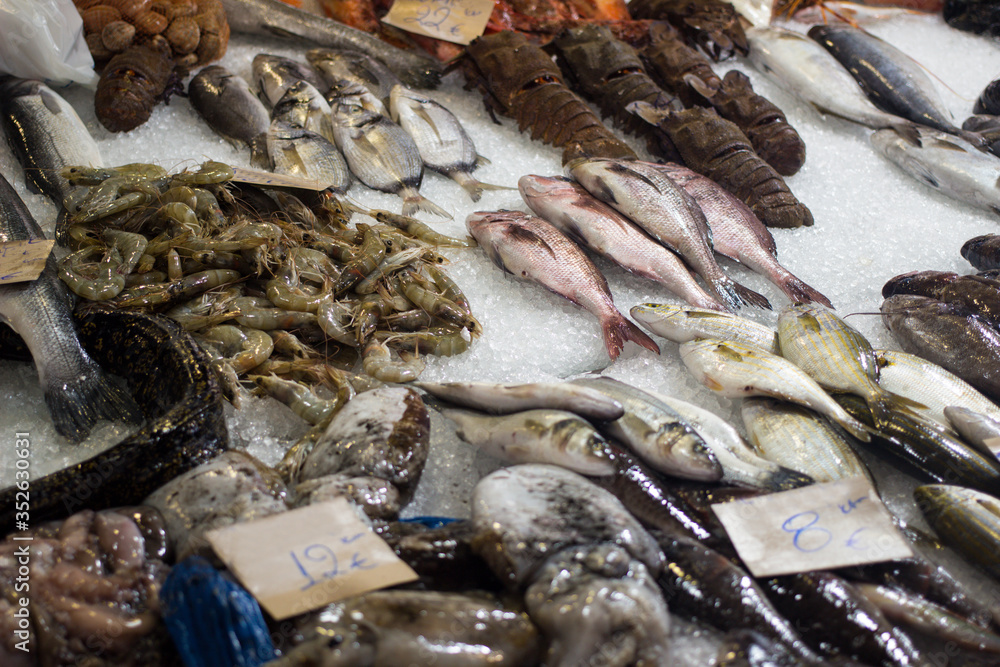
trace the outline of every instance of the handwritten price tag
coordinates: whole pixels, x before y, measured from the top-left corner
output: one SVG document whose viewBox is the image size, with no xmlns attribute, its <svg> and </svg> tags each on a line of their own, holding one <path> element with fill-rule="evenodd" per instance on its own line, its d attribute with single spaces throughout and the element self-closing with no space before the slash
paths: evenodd
<svg viewBox="0 0 1000 667">
<path fill-rule="evenodd" d="M 744 500 L 712 505 L 743 561 L 754 576 L 769 576 L 835 568 L 913 556 L 909 544 L 896 528 L 890 515 L 866 479 L 857 477 Z"/>
<path fill-rule="evenodd" d="M 340 599 L 417 579 L 416 573 L 395 555 L 389 546 L 359 519 L 346 499 L 339 498 L 250 522 L 237 524 L 209 532 L 205 535 L 221 559 L 273 618 L 280 620 L 320 607 Z"/>
<path fill-rule="evenodd" d="M 407 31 L 451 42 L 466 45 L 477 37 L 482 35 L 494 6 L 494 0 L 395 0 L 388 13 L 382 20 L 386 23 Z"/>
<path fill-rule="evenodd" d="M 5 242 L 0 243 L 0 286 L 14 283 L 31 281 L 37 279 L 44 269 L 48 257 L 55 243 L 54 240 L 36 239 Z"/>
<path fill-rule="evenodd" d="M 325 189 L 328 185 L 316 180 L 237 167 L 233 167 L 234 175 L 232 180 L 236 182 L 273 187 L 287 187 L 319 191 Z"/>
</svg>

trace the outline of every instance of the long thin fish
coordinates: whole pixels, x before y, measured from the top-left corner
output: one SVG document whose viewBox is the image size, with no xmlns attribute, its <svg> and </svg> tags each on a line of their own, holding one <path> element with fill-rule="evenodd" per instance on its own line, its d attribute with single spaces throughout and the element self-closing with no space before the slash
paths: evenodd
<svg viewBox="0 0 1000 667">
<path fill-rule="evenodd" d="M 279 0 L 222 0 L 230 27 L 235 32 L 295 38 L 326 47 L 351 49 L 365 53 L 382 61 L 409 85 L 421 88 L 432 88 L 438 85 L 442 72 L 442 66 L 431 57 L 417 52 L 403 50 L 390 45 L 372 35 L 337 22 L 293 7 Z"/>
<path fill-rule="evenodd" d="M 104 419 L 140 423 L 143 417 L 141 410 L 132 397 L 112 381 L 82 347 L 77 337 L 69 305 L 70 301 L 67 288 L 58 278 L 55 258 L 50 255 L 42 275 L 35 281 L 0 286 L 0 320 L 11 326 L 24 340 L 32 354 L 49 410 L 58 433 L 75 443 L 83 440 L 98 421 Z M 0 243 L 19 240 L 42 240 L 45 236 L 16 192 L 6 179 L 0 174 Z"/>
<path fill-rule="evenodd" d="M 629 311 L 635 320 L 655 333 L 677 343 L 681 343 L 701 338 L 710 338 L 735 341 L 747 346 L 754 347 L 776 355 L 780 355 L 780 347 L 777 332 L 773 329 L 750 319 L 726 313 L 668 304 L 647 303 L 635 306 Z"/>
<path fill-rule="evenodd" d="M 509 385 L 480 382 L 455 382 L 443 383 L 417 382 L 413 385 L 426 391 L 435 397 L 459 405 L 494 414 L 505 414 L 543 408 L 566 411 L 588 418 L 602 421 L 616 419 L 625 412 L 620 402 L 598 391 L 570 383 L 533 383 Z"/>
<path fill-rule="evenodd" d="M 996 579 L 1000 581 L 1000 500 L 993 496 L 971 489 L 945 484 L 934 484 L 917 487 L 914 493 L 914 498 L 936 533 L 947 543 L 957 549 L 965 558 L 974 563 Z"/>
</svg>

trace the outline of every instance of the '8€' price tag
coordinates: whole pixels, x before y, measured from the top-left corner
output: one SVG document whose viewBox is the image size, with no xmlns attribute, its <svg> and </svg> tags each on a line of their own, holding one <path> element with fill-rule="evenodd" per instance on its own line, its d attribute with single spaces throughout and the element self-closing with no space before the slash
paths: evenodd
<svg viewBox="0 0 1000 667">
<path fill-rule="evenodd" d="M 733 502 L 712 505 L 743 561 L 754 576 L 769 576 L 835 568 L 913 556 L 909 544 L 896 528 L 891 516 L 866 479 L 857 477 Z"/>
<path fill-rule="evenodd" d="M 395 0 L 387 15 L 382 20 L 386 23 L 407 31 L 451 42 L 466 45 L 483 33 L 494 6 L 494 0 Z"/>
</svg>

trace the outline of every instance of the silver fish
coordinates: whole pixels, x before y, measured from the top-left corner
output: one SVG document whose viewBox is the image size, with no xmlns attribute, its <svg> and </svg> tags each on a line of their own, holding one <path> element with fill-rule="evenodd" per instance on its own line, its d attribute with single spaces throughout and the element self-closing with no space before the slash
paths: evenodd
<svg viewBox="0 0 1000 667">
<path fill-rule="evenodd" d="M 664 304 L 647 303 L 635 306 L 630 311 L 632 317 L 653 332 L 674 342 L 681 343 L 701 338 L 712 338 L 735 341 L 747 346 L 754 347 L 776 355 L 781 354 L 777 331 L 753 320 L 735 315 L 708 310 Z"/>
<path fill-rule="evenodd" d="M 1000 214 L 1000 187 L 997 182 L 997 176 L 1000 171 L 1000 158 L 990 153 L 984 153 L 965 140 L 947 133 L 925 128 L 918 128 L 918 138 L 916 142 L 909 140 L 892 129 L 879 130 L 870 136 L 871 144 L 884 156 L 909 175 L 948 196 L 963 202 Z"/>
<path fill-rule="evenodd" d="M 777 260 L 776 244 L 771 233 L 744 202 L 714 181 L 683 166 L 672 163 L 658 165 L 668 176 L 687 191 L 698 203 L 705 215 L 712 233 L 713 251 L 741 263 L 779 287 L 792 302 L 816 302 L 828 307 L 834 307 L 826 297 L 784 268 Z"/>
<path fill-rule="evenodd" d="M 272 109 L 271 116 L 272 120 L 282 120 L 292 125 L 312 131 L 326 138 L 331 144 L 335 142 L 331 117 L 331 109 L 325 98 L 313 85 L 306 81 L 300 81 L 289 86 L 285 93 Z"/>
<path fill-rule="evenodd" d="M 741 402 L 741 413 L 747 432 L 747 436 L 757 452 L 767 460 L 808 475 L 818 482 L 829 482 L 858 476 L 862 476 L 874 483 L 870 473 L 851 446 L 850 442 L 840 430 L 817 413 L 794 404 L 769 398 L 747 398 Z"/>
<path fill-rule="evenodd" d="M 944 413 L 950 425 L 959 433 L 963 440 L 990 456 L 1000 458 L 1000 417 L 993 416 L 973 411 L 968 408 L 955 406 L 944 407 Z"/>
<path fill-rule="evenodd" d="M 320 74 L 329 87 L 345 79 L 361 84 L 370 91 L 373 95 L 384 103 L 388 102 L 392 88 L 402 83 L 394 73 L 377 60 L 361 52 L 343 49 L 312 49 L 306 52 L 307 60 Z"/>
<path fill-rule="evenodd" d="M 362 52 L 383 62 L 408 84 L 416 87 L 431 88 L 438 86 L 442 72 L 441 64 L 429 56 L 415 51 L 405 51 L 390 45 L 374 36 L 343 24 L 291 6 L 279 0 L 222 0 L 231 31 L 294 38 L 326 47 L 348 49 Z"/>
<path fill-rule="evenodd" d="M 335 82 L 329 87 L 326 98 L 331 108 L 337 104 L 350 104 L 363 107 L 372 112 L 389 118 L 390 113 L 383 102 L 379 99 L 366 87 L 358 82 L 345 79 L 341 79 Z"/>
<path fill-rule="evenodd" d="M 633 273 L 658 282 L 693 305 L 710 310 L 724 310 L 725 306 L 703 290 L 689 270 L 677 255 L 652 239 L 616 210 L 595 198 L 578 184 L 566 178 L 527 175 L 519 178 L 518 185 L 523 199 L 536 214 L 551 223 L 583 246 L 613 261 Z"/>
<path fill-rule="evenodd" d="M 765 297 L 735 282 L 722 271 L 711 252 L 711 232 L 704 214 L 693 198 L 656 168 L 642 162 L 597 158 L 572 162 L 569 166 L 572 176 L 594 196 L 615 208 L 665 245 L 678 252 L 707 283 L 714 294 L 731 310 L 735 310 L 743 303 L 764 308 L 771 307 Z"/>
<path fill-rule="evenodd" d="M 773 27 L 756 27 L 746 31 L 750 48 L 749 59 L 755 67 L 797 97 L 814 107 L 819 111 L 877 129 L 891 127 L 907 128 L 913 125 L 899 116 L 882 111 L 871 102 L 848 71 L 842 67 L 828 51 L 814 41 L 797 32 Z"/>
<path fill-rule="evenodd" d="M 258 98 L 254 96 L 245 80 L 219 65 L 211 65 L 200 70 L 192 79 L 188 88 L 189 102 L 213 130 L 232 143 L 243 143 L 251 149 L 251 165 L 261 169 L 270 169 L 271 163 L 268 154 L 267 138 L 270 120 L 267 110 Z"/>
<path fill-rule="evenodd" d="M 417 189 L 421 184 L 423 173 L 423 165 L 416 144 L 402 128 L 385 117 L 354 105 L 338 104 L 333 109 L 334 134 L 338 148 L 343 152 L 352 173 L 368 187 L 403 197 L 402 215 L 411 215 L 420 209 L 442 217 L 451 218 L 449 213 L 421 195 Z"/>
<path fill-rule="evenodd" d="M 275 172 L 311 179 L 321 182 L 334 192 L 342 194 L 349 186 L 351 181 L 347 163 L 336 147 L 321 135 L 277 119 L 271 123 L 267 136 L 267 144 Z"/>
<path fill-rule="evenodd" d="M 699 339 L 680 344 L 680 355 L 687 368 L 702 384 L 726 397 L 771 396 L 806 406 L 829 417 L 858 439 L 869 443 L 870 438 L 865 426 L 852 417 L 804 371 L 787 359 L 731 341 L 712 339 Z"/>
<path fill-rule="evenodd" d="M 28 184 L 49 197 L 59 206 L 74 187 L 60 173 L 64 167 L 78 165 L 95 167 L 104 166 L 97 144 L 72 106 L 41 81 L 6 77 L 0 80 L 0 111 L 3 129 L 8 141 L 24 170 Z"/>
<path fill-rule="evenodd" d="M 550 224 L 539 218 L 515 211 L 477 212 L 469 215 L 466 220 L 467 228 L 493 262 L 505 272 L 540 283 L 544 287 L 593 313 L 600 321 L 606 350 L 613 361 L 619 356 L 626 340 L 631 340 L 658 354 L 660 349 L 646 334 L 621 314 L 615 306 L 605 278 L 585 254 L 570 240 Z"/>
<path fill-rule="evenodd" d="M 325 90 L 323 79 L 309 65 L 286 57 L 269 54 L 257 54 L 252 61 L 252 71 L 253 81 L 257 89 L 260 100 L 269 108 L 273 107 L 281 98 L 290 86 L 300 81 L 307 81 L 319 90 Z"/>
<path fill-rule="evenodd" d="M 995 578 L 1000 577 L 1000 500 L 991 495 L 965 487 L 942 484 L 933 484 L 916 487 L 914 497 L 919 507 L 938 536 L 947 544 Z"/>
<path fill-rule="evenodd" d="M 390 106 L 391 118 L 401 126 L 415 141 L 425 166 L 451 178 L 467 191 L 474 202 L 478 202 L 484 189 L 508 189 L 504 187 L 483 183 L 472 177 L 471 173 L 487 160 L 476 152 L 474 143 L 453 113 L 440 104 L 401 85 L 395 85 L 390 91 Z"/>
<path fill-rule="evenodd" d="M 133 398 L 110 378 L 82 347 L 78 339 L 71 312 L 71 298 L 65 284 L 58 279 L 55 257 L 50 255 L 43 272 L 37 280 L 0 286 L 0 321 L 9 325 L 23 338 L 33 358 L 55 428 L 59 434 L 74 442 L 82 441 L 98 421 L 102 419 L 141 423 L 143 415 Z M 0 243 L 23 240 L 43 240 L 45 236 L 10 183 L 0 174 Z"/>
<path fill-rule="evenodd" d="M 781 491 L 808 485 L 815 482 L 810 476 L 760 457 L 742 437 L 733 425 L 713 412 L 687 402 L 650 391 L 649 393 L 675 410 L 703 439 L 722 467 L 723 473 L 720 482 L 739 486 L 772 491 Z"/>
<path fill-rule="evenodd" d="M 615 419 L 621 416 L 624 410 L 619 402 L 597 391 L 566 382 L 558 383 L 535 383 L 508 385 L 479 382 L 458 382 L 442 383 L 416 382 L 412 384 L 438 398 L 455 404 L 494 414 L 503 414 L 541 408 L 568 411 L 584 417 L 601 421 Z"/>
<path fill-rule="evenodd" d="M 492 416 L 467 410 L 445 409 L 442 414 L 457 424 L 456 433 L 461 440 L 482 449 L 491 455 L 513 463 L 550 463 L 584 475 L 597 476 L 611 475 L 614 471 L 608 443 L 588 421 L 570 412 L 546 409 L 529 410 L 500 416 Z"/>
<path fill-rule="evenodd" d="M 620 402 L 626 410 L 622 417 L 602 425 L 601 429 L 609 436 L 627 445 L 638 457 L 657 470 L 671 476 L 704 481 L 717 481 L 722 477 L 723 471 L 711 450 L 700 435 L 671 407 L 654 396 L 634 386 L 606 377 L 574 379 L 571 383 L 600 391 Z"/>
</svg>

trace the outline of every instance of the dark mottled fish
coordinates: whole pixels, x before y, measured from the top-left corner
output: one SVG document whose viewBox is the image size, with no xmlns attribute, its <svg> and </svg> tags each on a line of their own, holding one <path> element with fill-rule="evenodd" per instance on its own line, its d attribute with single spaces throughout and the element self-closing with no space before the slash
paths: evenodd
<svg viewBox="0 0 1000 667">
<path fill-rule="evenodd" d="M 32 354 L 50 413 L 58 433 L 75 443 L 83 440 L 98 421 L 104 419 L 139 423 L 142 419 L 141 410 L 129 394 L 113 382 L 81 347 L 71 316 L 71 301 L 67 287 L 57 278 L 56 259 L 50 255 L 43 274 L 35 281 L 0 286 L 0 321 L 10 325 L 25 341 Z M 0 243 L 19 240 L 43 240 L 45 236 L 7 179 L 0 176 Z"/>
<path fill-rule="evenodd" d="M 267 136 L 270 120 L 267 110 L 258 98 L 254 96 L 245 80 L 219 65 L 211 65 L 198 72 L 192 79 L 188 88 L 188 94 L 191 104 L 212 129 L 230 142 L 247 144 L 251 151 L 251 164 L 257 168 L 268 169 L 271 163 L 267 150 Z"/>
<path fill-rule="evenodd" d="M 956 303 L 964 306 L 994 327 L 1000 326 L 1000 282 L 979 276 L 962 276 L 954 273 L 934 271 L 918 271 L 894 277 L 885 284 L 882 291 L 884 297 L 900 294 L 909 294 L 925 296 L 949 303 Z"/>
</svg>

